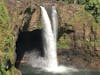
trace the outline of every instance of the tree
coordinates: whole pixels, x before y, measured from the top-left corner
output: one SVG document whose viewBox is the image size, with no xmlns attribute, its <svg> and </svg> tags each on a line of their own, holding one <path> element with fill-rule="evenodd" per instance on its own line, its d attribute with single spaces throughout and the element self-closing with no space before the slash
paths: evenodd
<svg viewBox="0 0 100 75">
<path fill-rule="evenodd" d="M 100 24 L 100 0 L 88 0 L 86 4 L 85 9 L 91 13 L 94 17 L 97 23 L 98 21 Z"/>
</svg>

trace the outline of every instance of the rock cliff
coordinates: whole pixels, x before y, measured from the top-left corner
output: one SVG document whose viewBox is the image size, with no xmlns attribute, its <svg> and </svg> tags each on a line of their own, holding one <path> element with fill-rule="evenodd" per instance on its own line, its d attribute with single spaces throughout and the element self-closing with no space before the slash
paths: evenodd
<svg viewBox="0 0 100 75">
<path fill-rule="evenodd" d="M 40 11 L 40 7 L 38 6 L 42 5 L 46 7 L 54 5 L 57 7 L 59 22 L 59 26 L 58 43 L 58 56 L 59 62 L 64 64 L 71 65 L 81 68 L 87 67 L 88 68 L 92 69 L 96 69 L 100 70 L 100 32 L 100 23 L 96 23 L 93 16 L 84 9 L 84 5 L 72 4 L 68 4 L 60 2 L 58 2 L 54 0 L 54 2 L 51 1 L 49 5 L 48 1 L 44 3 L 44 0 L 41 2 L 42 1 L 28 0 L 5 0 L 6 5 L 8 9 L 9 15 L 11 19 L 11 25 L 10 25 L 13 32 L 12 32 L 14 36 L 14 42 L 16 43 L 18 36 L 19 32 L 30 31 L 28 32 L 33 31 L 37 29 L 42 29 L 41 24 L 41 19 L 40 15 L 41 15 Z M 81 64 L 80 66 L 77 64 Z"/>
</svg>

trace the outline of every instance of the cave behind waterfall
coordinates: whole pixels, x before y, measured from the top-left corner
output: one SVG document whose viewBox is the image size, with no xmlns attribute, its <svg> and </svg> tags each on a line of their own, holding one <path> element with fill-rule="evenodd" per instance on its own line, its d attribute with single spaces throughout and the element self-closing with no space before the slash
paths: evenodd
<svg viewBox="0 0 100 75">
<path fill-rule="evenodd" d="M 40 53 L 40 56 L 44 56 L 43 48 L 43 44 L 41 43 L 43 43 L 42 38 L 42 30 L 38 29 L 35 30 L 30 32 L 28 31 L 23 32 L 19 32 L 18 38 L 16 44 L 16 52 L 17 56 L 16 61 L 16 66 L 18 67 L 20 63 L 27 63 L 29 58 L 28 55 L 29 57 L 31 52 L 32 54 L 33 50 L 35 53 L 35 51 Z"/>
</svg>

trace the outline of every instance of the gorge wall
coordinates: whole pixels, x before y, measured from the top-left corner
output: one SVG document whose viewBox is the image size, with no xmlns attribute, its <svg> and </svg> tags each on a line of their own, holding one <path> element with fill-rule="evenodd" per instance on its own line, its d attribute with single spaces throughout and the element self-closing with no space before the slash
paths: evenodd
<svg viewBox="0 0 100 75">
<path fill-rule="evenodd" d="M 5 0 L 6 5 L 8 9 L 9 14 L 11 19 L 11 28 L 13 32 L 14 38 L 14 42 L 16 43 L 18 36 L 19 33 L 25 31 L 33 31 L 37 29 L 41 29 L 41 21 L 40 14 L 41 16 L 40 9 L 39 5 L 44 5 L 42 6 L 48 7 L 52 5 L 54 5 L 57 7 L 59 22 L 59 26 L 58 43 L 58 59 L 60 64 L 71 65 L 75 66 L 79 68 L 84 68 L 95 69 L 100 70 L 100 32 L 100 24 L 95 22 L 94 17 L 84 9 L 84 5 L 72 4 L 68 4 L 60 2 L 58 2 L 54 1 L 53 3 L 49 4 L 47 2 L 43 2 L 46 0 L 44 0 L 41 2 L 38 1 L 38 2 L 30 0 L 19 0 L 21 1 L 13 0 Z M 80 63 L 80 67 L 79 65 Z"/>
</svg>

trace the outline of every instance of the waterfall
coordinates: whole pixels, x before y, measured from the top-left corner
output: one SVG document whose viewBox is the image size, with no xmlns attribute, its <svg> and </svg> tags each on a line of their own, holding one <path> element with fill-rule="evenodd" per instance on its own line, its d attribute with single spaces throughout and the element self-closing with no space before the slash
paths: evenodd
<svg viewBox="0 0 100 75">
<path fill-rule="evenodd" d="M 57 41 L 58 29 L 58 17 L 57 12 L 55 6 L 52 6 L 52 20 L 53 32 L 55 39 L 56 43 Z"/>
<path fill-rule="evenodd" d="M 57 39 L 58 25 L 58 21 L 56 7 L 54 6 L 52 6 L 52 9 L 51 14 L 48 15 L 47 10 L 42 6 L 40 6 L 41 10 L 42 19 L 43 29 L 43 35 L 42 33 L 43 37 L 43 43 L 44 53 L 44 57 L 40 57 L 39 54 L 40 53 L 33 52 L 31 56 L 30 57 L 29 64 L 33 65 L 32 66 L 32 67 L 41 68 L 44 70 L 51 72 L 58 73 L 69 72 L 73 71 L 77 71 L 77 70 L 71 67 L 67 67 L 59 65 L 58 66 L 57 55 L 57 50 L 56 52 L 57 48 L 56 45 Z"/>
<path fill-rule="evenodd" d="M 47 65 L 45 66 L 50 67 L 57 67 L 58 65 L 57 58 L 56 45 L 57 33 L 57 29 L 58 23 L 56 22 L 58 22 L 57 18 L 57 14 L 55 6 L 52 7 L 52 24 L 51 22 L 47 12 L 45 8 L 41 6 L 39 7 L 41 7 L 41 11 L 43 23 L 43 40 L 44 44 L 43 42 L 44 48 L 45 59 L 47 60 Z"/>
</svg>

